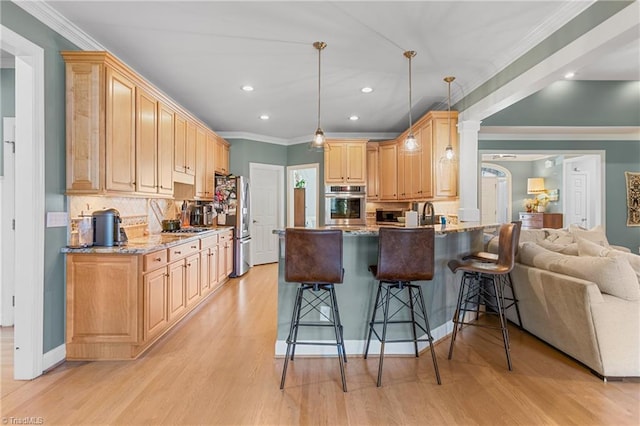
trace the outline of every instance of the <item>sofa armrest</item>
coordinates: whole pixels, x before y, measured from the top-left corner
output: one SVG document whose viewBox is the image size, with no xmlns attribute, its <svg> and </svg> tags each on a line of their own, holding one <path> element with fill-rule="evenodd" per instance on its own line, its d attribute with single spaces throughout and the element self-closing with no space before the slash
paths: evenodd
<svg viewBox="0 0 640 426">
<path fill-rule="evenodd" d="M 593 305 L 604 304 L 603 296 L 595 283 L 569 276 L 517 263 L 511 273 L 524 328 L 538 337 L 602 374 L 603 370 L 591 309 Z M 510 309 L 509 318 L 513 320 L 513 313 Z"/>
</svg>

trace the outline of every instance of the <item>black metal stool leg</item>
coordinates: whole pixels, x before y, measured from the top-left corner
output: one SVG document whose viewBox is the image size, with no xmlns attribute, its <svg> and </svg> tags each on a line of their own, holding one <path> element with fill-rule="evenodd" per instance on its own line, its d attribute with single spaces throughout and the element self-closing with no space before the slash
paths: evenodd
<svg viewBox="0 0 640 426">
<path fill-rule="evenodd" d="M 386 293 L 385 298 L 385 302 L 383 310 L 384 312 L 383 327 L 381 343 L 379 365 L 377 383 L 377 387 L 381 387 L 381 381 L 383 365 L 384 355 L 384 351 L 386 339 L 386 335 L 388 318 L 390 300 L 390 296 L 391 290 L 389 284 L 385 288 Z"/>
<path fill-rule="evenodd" d="M 378 305 L 380 302 L 380 298 L 382 290 L 382 284 L 383 283 L 379 282 L 378 287 L 376 298 L 374 303 L 374 307 L 372 316 L 369 325 L 369 329 L 367 341 L 364 354 L 364 359 L 367 359 L 370 342 L 376 316 Z"/>
<path fill-rule="evenodd" d="M 414 344 L 415 357 L 419 357 L 417 337 L 415 316 L 413 295 L 412 292 L 412 288 L 411 284 L 406 286 L 409 296 L 409 300 L 411 315 L 412 329 Z"/>
<path fill-rule="evenodd" d="M 465 289 L 465 282 L 467 278 L 467 273 L 464 273 L 462 277 L 458 297 L 458 299 L 453 319 L 453 328 L 452 335 L 448 357 L 448 359 L 452 359 L 454 344 L 456 337 L 458 329 L 458 324 L 460 320 L 460 311 L 462 306 L 462 302 L 463 296 Z"/>
<path fill-rule="evenodd" d="M 340 368 L 343 392 L 347 392 L 345 371 L 344 370 L 344 364 L 346 357 L 344 354 L 344 344 L 342 337 L 341 325 L 339 322 L 339 314 L 338 307 L 336 302 L 334 286 L 332 285 L 327 288 L 330 294 L 331 307 L 333 320 L 333 326 L 336 339 L 336 345 L 338 357 Z"/>
<path fill-rule="evenodd" d="M 429 342 L 430 349 L 432 357 L 434 368 L 438 385 L 439 383 L 440 386 L 441 382 L 434 345 L 429 323 L 425 304 L 422 289 L 419 285 L 417 286 L 419 299 L 420 309 L 421 309 L 425 324 L 425 328 Z"/>
<path fill-rule="evenodd" d="M 303 288 L 301 286 L 297 288 L 296 299 L 294 305 L 290 327 L 289 334 L 287 338 L 287 347 L 286 354 L 284 360 L 283 371 L 281 379 L 280 389 L 284 388 L 288 364 L 292 346 L 295 348 L 295 343 L 296 339 L 293 338 L 295 329 L 295 334 L 297 337 L 297 330 L 299 317 L 299 313 L 301 305 Z M 291 355 L 291 359 L 293 359 L 293 355 Z"/>
<path fill-rule="evenodd" d="M 336 287 L 332 286 L 331 296 L 333 305 L 335 306 L 335 316 L 334 321 L 336 321 L 340 332 L 340 341 L 342 350 L 342 354 L 345 364 L 347 361 L 347 357 L 344 342 L 343 332 L 343 328 L 340 317 L 337 300 L 335 293 L 335 288 Z"/>
<path fill-rule="evenodd" d="M 509 371 L 512 370 L 512 365 L 510 356 L 508 331 L 507 329 L 506 320 L 504 317 L 504 311 L 502 305 L 502 296 L 500 288 L 497 284 L 496 285 L 495 276 L 492 280 L 494 290 L 496 297 L 497 308 L 500 321 L 501 328 L 507 361 Z"/>
<path fill-rule="evenodd" d="M 296 308 L 297 306 L 295 321 L 295 326 L 293 329 L 294 334 L 293 337 L 293 342 L 294 342 L 297 342 L 302 306 L 304 299 L 304 292 L 310 288 L 302 284 L 301 284 L 299 288 L 299 295 L 296 301 Z M 295 343 L 294 344 L 291 353 L 291 360 L 294 360 L 294 358 L 296 347 Z"/>
</svg>

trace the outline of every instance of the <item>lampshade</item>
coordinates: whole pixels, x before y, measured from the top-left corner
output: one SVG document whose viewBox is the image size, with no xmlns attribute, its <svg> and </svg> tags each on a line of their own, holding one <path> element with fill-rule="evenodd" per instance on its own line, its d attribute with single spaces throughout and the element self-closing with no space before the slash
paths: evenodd
<svg viewBox="0 0 640 426">
<path fill-rule="evenodd" d="M 530 194 L 538 194 L 542 193 L 546 191 L 545 188 L 544 178 L 538 177 L 534 178 L 528 178 L 527 181 L 527 193 Z"/>
</svg>

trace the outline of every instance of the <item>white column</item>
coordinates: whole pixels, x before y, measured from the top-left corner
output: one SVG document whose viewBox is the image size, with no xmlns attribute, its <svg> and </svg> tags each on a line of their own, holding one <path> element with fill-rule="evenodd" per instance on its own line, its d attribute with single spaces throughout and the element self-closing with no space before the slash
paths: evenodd
<svg viewBox="0 0 640 426">
<path fill-rule="evenodd" d="M 478 135 L 481 121 L 475 120 L 466 120 L 458 123 L 459 141 L 459 172 L 460 206 L 458 212 L 459 221 L 476 222 L 480 220 L 480 211 L 478 205 Z"/>
</svg>

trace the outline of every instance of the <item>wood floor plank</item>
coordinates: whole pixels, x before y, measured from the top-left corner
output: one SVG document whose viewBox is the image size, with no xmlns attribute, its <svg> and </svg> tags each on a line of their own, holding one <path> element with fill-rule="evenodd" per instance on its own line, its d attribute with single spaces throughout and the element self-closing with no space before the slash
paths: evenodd
<svg viewBox="0 0 640 426">
<path fill-rule="evenodd" d="M 436 344 L 436 349 L 443 385 L 437 386 L 429 352 L 418 357 L 386 357 L 382 388 L 376 388 L 378 359 L 351 355 L 346 366 L 348 393 L 342 392 L 337 358 L 297 358 L 290 366 L 284 391 L 278 390 L 283 360 L 273 356 L 276 336 L 277 264 L 253 267 L 245 276 L 231 280 L 136 361 L 67 362 L 34 381 L 16 382 L 11 379 L 6 344 L 12 344 L 8 330 L 2 329 L 2 417 L 42 417 L 46 424 L 121 424 L 144 425 L 187 424 L 262 425 L 419 425 L 427 424 L 450 425 L 636 425 L 640 424 L 640 383 L 636 380 L 605 383 L 575 361 L 515 327 L 510 328 L 513 371 L 508 371 L 499 331 L 467 327 L 458 335 L 453 360 L 447 360 L 449 339 Z"/>
</svg>

